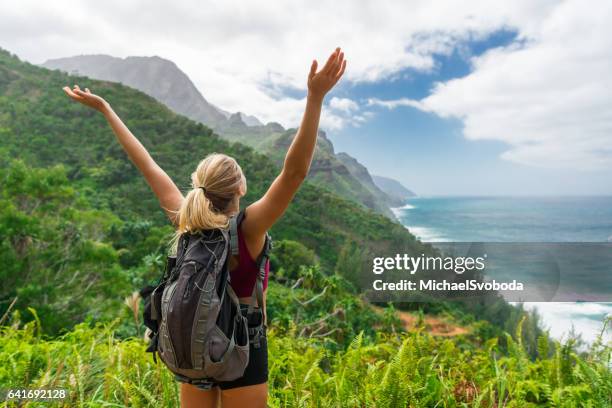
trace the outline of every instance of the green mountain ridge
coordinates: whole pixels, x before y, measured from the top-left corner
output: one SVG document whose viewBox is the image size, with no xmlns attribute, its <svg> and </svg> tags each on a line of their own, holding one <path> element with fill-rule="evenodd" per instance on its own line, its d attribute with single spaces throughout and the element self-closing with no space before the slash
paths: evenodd
<svg viewBox="0 0 612 408">
<path fill-rule="evenodd" d="M 352 175 L 359 180 L 364 187 L 368 189 L 372 195 L 384 201 L 387 208 L 397 207 L 402 205 L 395 195 L 390 194 L 385 188 L 381 188 L 379 184 L 375 181 L 374 176 L 371 175 L 365 166 L 360 163 L 355 158 L 344 152 L 336 153 L 336 156 L 347 168 Z M 397 183 L 401 185 L 398 181 Z"/>
<path fill-rule="evenodd" d="M 41 66 L 98 79 L 118 82 L 137 89 L 155 98 L 176 112 L 210 127 L 222 137 L 232 141 L 244 143 L 272 157 L 278 166 L 283 162 L 277 148 L 286 143 L 287 133 L 295 133 L 295 129 L 285 130 L 280 124 L 271 122 L 263 126 L 256 118 L 240 112 L 231 114 L 209 103 L 202 95 L 185 73 L 178 68 L 173 62 L 159 57 L 128 57 L 123 59 L 105 55 L 83 55 L 71 57 L 54 59 L 45 62 Z M 342 157 L 335 155 L 332 142 L 321 132 L 310 176 L 311 182 L 326 188 L 340 196 L 351 200 L 393 219 L 394 215 L 390 208 L 394 200 L 373 183 L 367 169 L 346 153 Z"/>
<path fill-rule="evenodd" d="M 309 179 L 315 184 L 323 187 L 342 197 L 350 200 L 384 215 L 389 218 L 395 220 L 394 216 L 387 203 L 390 199 L 373 185 L 370 189 L 366 177 L 361 178 L 356 174 L 340 159 L 339 155 L 335 153 L 333 144 L 327 137 L 325 131 L 319 130 L 316 149 L 309 175 Z M 269 125 L 261 129 L 250 127 L 248 136 L 242 131 L 224 131 L 224 137 L 230 140 L 246 144 L 267 155 L 280 167 L 284 159 L 284 155 L 296 133 L 297 129 L 269 132 Z M 349 156 L 343 152 L 343 156 Z M 364 166 L 365 173 L 368 173 Z M 357 161 L 351 157 L 354 162 Z"/>
<path fill-rule="evenodd" d="M 123 85 L 70 75 L 35 67 L 0 49 L 0 264 L 0 383 L 8 390 L 61 389 L 65 398 L 39 403 L 48 406 L 178 407 L 179 387 L 171 372 L 148 355 L 137 289 L 159 276 L 164 264 L 164 246 L 172 229 L 146 183 L 116 141 L 101 115 L 69 100 L 60 89 L 64 84 L 80 83 L 105 96 L 155 158 L 183 189 L 189 188 L 188 177 L 198 161 L 213 150 L 230 154 L 241 163 L 249 183 L 245 204 L 259 198 L 280 169 L 273 159 L 243 144 L 221 139 L 209 128 L 177 114 L 145 94 Z M 419 310 L 408 328 L 405 313 L 398 315 L 393 306 L 376 308 L 356 292 L 351 280 L 373 255 L 402 252 L 431 254 L 432 248 L 416 240 L 403 226 L 307 180 L 284 217 L 271 231 L 275 240 L 267 301 L 269 319 L 269 407 L 469 407 L 609 407 L 611 402 L 610 346 L 600 341 L 581 353 L 573 336 L 563 343 L 551 340 L 538 326 L 538 315 L 492 298 L 465 306 L 456 303 L 403 305 Z M 427 330 L 426 307 L 439 308 L 445 321 L 458 323 L 466 329 L 451 336 L 435 335 Z M 262 140 L 284 150 L 293 134 L 277 128 L 280 137 Z M 5 406 L 40 405 L 36 402 L 6 401 Z M 322 136 L 319 147 L 325 154 L 331 148 Z"/>
<path fill-rule="evenodd" d="M 231 143 L 218 137 L 210 128 L 176 114 L 153 98 L 126 86 L 48 70 L 21 61 L 3 50 L 0 55 L 0 132 L 3 147 L 10 156 L 19 158 L 38 167 L 62 164 L 67 167 L 69 178 L 79 185 L 87 188 L 87 198 L 96 205 L 105 206 L 124 220 L 150 220 L 159 226 L 168 224 L 166 219 L 149 187 L 114 139 L 102 116 L 68 100 L 61 90 L 63 85 L 77 83 L 90 88 L 107 99 L 141 141 L 182 190 L 189 188 L 189 175 L 204 156 L 214 151 L 226 153 L 235 157 L 244 169 L 250 185 L 243 204 L 247 204 L 260 197 L 278 172 L 278 166 L 269 158 L 240 143 Z M 421 243 L 402 226 L 375 212 L 362 207 L 312 183 L 312 179 L 322 174 L 326 162 L 319 162 L 285 215 L 271 231 L 275 238 L 299 241 L 316 252 L 324 265 L 333 270 L 344 246 L 357 242 L 373 254 L 380 250 L 402 252 L 407 251 L 430 252 L 432 247 Z M 290 136 L 286 131 L 276 143 L 276 147 L 285 146 Z M 318 150 L 326 152 L 328 147 L 323 138 Z"/>
<path fill-rule="evenodd" d="M 70 100 L 61 89 L 66 84 L 81 84 L 106 98 L 154 158 L 183 191 L 191 189 L 189 177 L 199 161 L 212 152 L 222 152 L 235 157 L 242 167 L 248 180 L 248 192 L 241 202 L 243 207 L 262 196 L 281 169 L 275 160 L 246 145 L 221 138 L 208 127 L 177 114 L 153 98 L 137 90 L 117 83 L 72 76 L 56 70 L 52 71 L 22 61 L 5 51 L 0 51 L 0 156 L 16 158 L 32 167 L 42 169 L 57 165 L 63 166 L 69 182 L 75 189 L 78 199 L 87 201 L 95 209 L 112 213 L 123 225 L 108 241 L 120 252 L 122 267 L 132 267 L 141 262 L 142 257 L 156 250 L 150 246 L 151 236 L 159 237 L 164 229 L 170 234 L 172 229 L 156 198 L 137 169 L 129 160 L 102 115 Z M 270 231 L 275 241 L 293 241 L 314 252 L 325 274 L 332 276 L 338 275 L 355 285 L 360 283 L 359 279 L 372 273 L 373 258 L 405 253 L 427 256 L 439 254 L 433 246 L 421 242 L 400 223 L 313 183 L 313 179 L 331 177 L 348 170 L 342 163 L 337 171 L 329 171 L 339 161 L 319 160 L 314 163 L 311 172 L 284 215 Z M 513 307 L 491 295 L 491 301 L 500 304 L 494 308 L 484 303 L 473 302 L 449 307 L 487 319 L 500 327 L 513 324 L 518 316 Z M 285 131 L 277 138 L 265 137 L 258 141 L 282 156 L 294 135 L 293 131 Z M 319 157 L 331 156 L 333 147 L 325 137 L 319 137 L 317 149 L 321 152 Z M 401 306 L 429 311 L 441 310 L 440 305 L 421 303 Z"/>
</svg>

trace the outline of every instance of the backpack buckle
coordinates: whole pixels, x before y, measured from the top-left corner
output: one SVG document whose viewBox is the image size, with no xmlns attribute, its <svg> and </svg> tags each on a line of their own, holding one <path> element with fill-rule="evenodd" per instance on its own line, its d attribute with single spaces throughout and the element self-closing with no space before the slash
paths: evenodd
<svg viewBox="0 0 612 408">
<path fill-rule="evenodd" d="M 265 332 L 263 324 L 260 324 L 259 326 L 252 328 L 248 328 L 249 334 L 249 340 L 255 349 L 259 349 L 261 346 L 261 338 L 265 336 Z"/>
</svg>

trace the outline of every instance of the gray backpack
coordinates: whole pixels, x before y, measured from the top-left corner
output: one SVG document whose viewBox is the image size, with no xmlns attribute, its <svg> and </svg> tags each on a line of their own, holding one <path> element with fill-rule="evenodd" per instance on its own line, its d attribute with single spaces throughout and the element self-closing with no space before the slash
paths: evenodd
<svg viewBox="0 0 612 408">
<path fill-rule="evenodd" d="M 249 337 L 256 348 L 260 346 L 260 337 L 264 334 L 265 320 L 262 309 L 263 301 L 263 280 L 271 246 L 271 239 L 267 233 L 263 252 L 257 260 L 259 271 L 253 293 L 253 298 L 246 317 L 242 314 L 239 301 L 231 286 L 229 268 L 230 254 L 237 255 L 239 249 L 237 232 L 244 215 L 243 211 L 231 218 L 229 230 L 217 229 L 181 234 L 176 255 L 168 257 L 165 272 L 157 285 L 142 289 L 141 294 L 145 300 L 144 318 L 145 324 L 151 331 L 149 351 L 158 354 L 167 367 L 179 377 L 189 382 L 230 381 L 242 377 L 249 360 Z M 261 324 L 257 327 L 249 327 L 247 323 L 251 313 L 262 312 Z"/>
</svg>

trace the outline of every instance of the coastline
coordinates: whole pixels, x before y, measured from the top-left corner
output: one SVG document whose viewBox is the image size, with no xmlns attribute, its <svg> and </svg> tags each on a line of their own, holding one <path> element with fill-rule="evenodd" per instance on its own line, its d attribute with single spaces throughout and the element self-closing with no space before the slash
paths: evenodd
<svg viewBox="0 0 612 408">
<path fill-rule="evenodd" d="M 603 325 L 603 320 L 606 315 L 612 315 L 612 298 L 610 303 L 600 302 L 527 302 L 523 304 L 527 309 L 536 309 L 542 318 L 543 328 L 549 331 L 552 337 L 560 340 L 566 337 L 572 329 L 581 334 L 583 340 L 587 343 L 592 343 L 600 333 Z M 391 209 L 399 222 L 420 240 L 434 245 L 441 242 L 453 242 L 448 231 L 444 231 L 437 227 L 426 223 L 424 219 L 412 226 L 407 217 L 411 210 L 416 210 L 418 206 L 424 203 L 419 204 L 410 199 L 404 206 Z M 604 336 L 604 341 L 612 341 L 612 331 L 609 327 Z M 466 199 L 464 197 L 443 197 L 444 202 Z M 608 233 L 607 243 L 612 238 Z M 522 200 L 529 200 L 528 196 Z"/>
</svg>

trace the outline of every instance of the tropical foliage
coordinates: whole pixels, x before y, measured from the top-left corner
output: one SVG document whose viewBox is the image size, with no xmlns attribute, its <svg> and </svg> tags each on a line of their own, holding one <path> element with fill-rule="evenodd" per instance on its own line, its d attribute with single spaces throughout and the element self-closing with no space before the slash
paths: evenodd
<svg viewBox="0 0 612 408">
<path fill-rule="evenodd" d="M 609 407 L 612 403 L 612 374 L 610 370 L 610 349 L 597 343 L 584 355 L 577 353 L 571 341 L 555 344 L 533 360 L 528 357 L 520 342 L 512 341 L 509 353 L 501 353 L 495 339 L 488 340 L 482 347 L 474 347 L 460 338 L 440 339 L 418 330 L 411 333 L 378 335 L 374 340 L 368 340 L 361 334 L 356 335 L 348 347 L 341 351 L 330 351 L 322 339 L 301 337 L 291 333 L 282 335 L 275 331 L 269 333 L 270 407 L 458 407 L 467 406 L 490 407 Z M 38 319 L 20 327 L 5 327 L 0 338 L 0 382 L 6 387 L 63 388 L 68 390 L 68 397 L 64 401 L 29 403 L 22 406 L 105 407 L 163 407 L 178 406 L 178 387 L 169 371 L 161 364 L 155 364 L 140 338 L 118 340 L 114 333 L 115 323 L 93 326 L 82 323 L 58 339 L 42 339 Z M 543 338 L 541 344 L 548 344 L 548 340 Z"/>
<path fill-rule="evenodd" d="M 211 152 L 222 152 L 235 157 L 242 167 L 248 180 L 248 192 L 243 204 L 248 204 L 262 195 L 278 173 L 278 167 L 271 159 L 244 145 L 221 139 L 205 126 L 175 114 L 153 99 L 133 89 L 118 84 L 67 75 L 58 71 L 51 71 L 22 62 L 0 49 L 0 144 L 9 156 L 20 158 L 31 167 L 65 166 L 67 178 L 87 196 L 94 208 L 110 210 L 121 219 L 135 223 L 150 222 L 157 228 L 168 224 L 156 199 L 143 179 L 116 142 L 102 115 L 69 101 L 61 90 L 64 85 L 76 83 L 87 86 L 107 99 L 134 133 L 182 190 L 189 189 L 189 177 L 199 161 Z M 432 251 L 417 240 L 402 226 L 381 215 L 307 182 L 300 190 L 288 211 L 271 232 L 274 238 L 298 241 L 315 252 L 322 262 L 331 269 L 335 266 L 340 249 L 348 238 L 359 241 L 366 247 L 375 245 L 392 250 Z"/>
<path fill-rule="evenodd" d="M 147 96 L 121 85 L 73 77 L 31 66 L 0 50 L 0 388 L 66 388 L 69 399 L 52 404 L 30 402 L 24 406 L 177 406 L 177 385 L 168 371 L 145 353 L 138 289 L 160 275 L 172 230 L 149 189 L 112 137 L 101 117 L 65 100 L 60 87 L 77 81 L 107 96 L 159 162 L 182 187 L 198 160 L 211 151 L 222 151 L 237 157 L 249 179 L 247 203 L 260 195 L 279 171 L 272 161 L 244 146 L 219 139 L 208 128 L 176 115 Z M 402 226 L 307 182 L 284 218 L 271 232 L 276 241 L 268 300 L 270 323 L 270 405 L 281 407 L 515 406 L 602 407 L 611 405 L 610 345 L 597 342 L 586 351 L 573 338 L 560 345 L 548 338 L 539 326 L 537 316 L 499 300 L 475 304 L 399 304 L 395 307 L 421 310 L 416 325 L 409 330 L 392 307 L 374 307 L 359 295 L 355 279 L 368 257 L 378 253 L 408 252 L 429 253 L 435 249 L 418 241 Z M 465 328 L 458 336 L 437 337 L 426 331 L 424 313 L 436 313 Z"/>
</svg>

